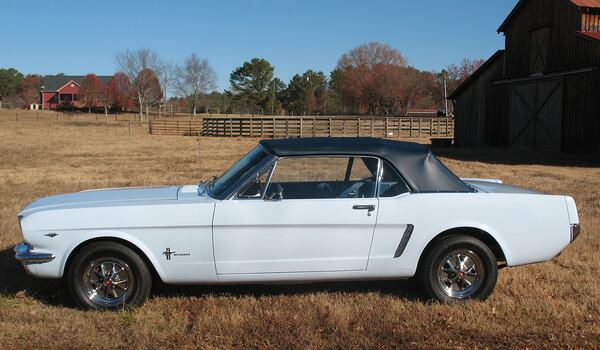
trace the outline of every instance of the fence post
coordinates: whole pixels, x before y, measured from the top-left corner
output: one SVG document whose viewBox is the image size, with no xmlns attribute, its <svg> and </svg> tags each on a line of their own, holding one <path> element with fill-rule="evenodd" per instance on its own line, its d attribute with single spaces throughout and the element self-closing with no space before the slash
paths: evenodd
<svg viewBox="0 0 600 350">
<path fill-rule="evenodd" d="M 375 118 L 371 117 L 371 137 L 374 137 L 374 119 Z"/>
<path fill-rule="evenodd" d="M 232 133 L 233 133 L 232 126 L 232 118 L 230 118 L 229 121 L 229 136 L 231 137 L 233 136 Z"/>
<path fill-rule="evenodd" d="M 313 117 L 312 135 L 314 138 L 316 135 L 316 119 L 317 118 Z"/>
<path fill-rule="evenodd" d="M 328 120 L 329 133 L 329 137 L 332 137 L 332 120 L 330 117 Z"/>
<path fill-rule="evenodd" d="M 253 136 L 253 130 L 252 132 L 253 124 L 253 118 L 250 118 L 249 120 L 250 128 L 249 133 L 249 137 L 252 138 Z"/>
<path fill-rule="evenodd" d="M 272 137 L 274 140 L 275 136 L 275 118 L 272 118 Z"/>
<path fill-rule="evenodd" d="M 409 126 L 410 130 L 409 128 L 409 138 L 412 138 L 413 136 L 413 119 L 412 116 L 410 119 Z"/>
<path fill-rule="evenodd" d="M 286 128 L 285 137 L 288 138 L 289 138 L 289 119 L 286 118 L 286 122 L 285 124 Z"/>
<path fill-rule="evenodd" d="M 303 136 L 303 119 L 304 118 L 300 117 L 300 138 L 304 137 Z"/>
<path fill-rule="evenodd" d="M 359 137 L 362 135 L 360 134 L 361 128 L 361 119 L 359 118 L 357 118 L 357 137 Z"/>
<path fill-rule="evenodd" d="M 385 138 L 388 138 L 389 134 L 388 129 L 388 124 L 389 118 L 386 117 L 385 120 Z"/>
<path fill-rule="evenodd" d="M 431 117 L 430 122 L 430 128 L 429 132 L 430 130 L 429 136 L 432 137 L 433 137 L 433 120 Z"/>
</svg>

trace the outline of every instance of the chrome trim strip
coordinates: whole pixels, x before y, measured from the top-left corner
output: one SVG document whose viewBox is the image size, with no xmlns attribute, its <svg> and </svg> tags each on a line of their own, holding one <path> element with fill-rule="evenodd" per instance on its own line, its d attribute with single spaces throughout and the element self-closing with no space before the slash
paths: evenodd
<svg viewBox="0 0 600 350">
<path fill-rule="evenodd" d="M 406 247 L 414 229 L 414 225 L 410 224 L 408 224 L 403 235 L 394 255 L 393 258 L 397 258 L 401 256 L 403 253 Z"/>
<path fill-rule="evenodd" d="M 31 253 L 32 246 L 26 243 L 21 243 L 14 248 L 15 256 L 16 260 L 25 264 L 40 263 L 44 263 L 49 262 L 55 259 L 55 255 L 50 253 Z"/>
</svg>

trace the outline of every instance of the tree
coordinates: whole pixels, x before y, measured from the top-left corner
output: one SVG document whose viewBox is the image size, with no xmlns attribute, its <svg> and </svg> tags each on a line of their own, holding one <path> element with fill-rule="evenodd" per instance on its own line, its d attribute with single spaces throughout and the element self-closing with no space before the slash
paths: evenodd
<svg viewBox="0 0 600 350">
<path fill-rule="evenodd" d="M 324 73 L 308 70 L 300 76 L 296 74 L 290 81 L 283 95 L 283 104 L 286 109 L 296 114 L 303 113 L 307 115 L 324 113 L 327 106 L 327 79 Z"/>
<path fill-rule="evenodd" d="M 254 58 L 249 62 L 245 62 L 242 66 L 237 68 L 231 73 L 230 78 L 231 89 L 228 93 L 240 100 L 241 99 L 248 108 L 248 104 L 252 109 L 252 113 L 257 108 L 266 109 L 268 101 L 270 85 L 273 79 L 274 68 L 266 59 Z"/>
<path fill-rule="evenodd" d="M 342 103 L 352 106 L 355 112 L 366 112 L 370 114 L 382 113 L 388 115 L 396 112 L 400 109 L 402 96 L 407 96 L 403 90 L 403 84 L 411 80 L 403 74 L 412 74 L 411 70 L 406 68 L 406 60 L 400 52 L 384 44 L 372 42 L 353 49 L 341 57 L 336 68 L 336 87 L 341 96 Z"/>
<path fill-rule="evenodd" d="M 133 100 L 135 96 L 132 85 L 127 75 L 122 72 L 116 72 L 108 82 L 106 88 L 106 99 L 109 106 L 122 111 L 130 109 L 133 104 Z"/>
<path fill-rule="evenodd" d="M 269 85 L 268 96 L 267 108 L 270 112 L 272 116 L 273 115 L 279 114 L 282 104 L 283 95 L 285 91 L 286 87 L 285 83 L 278 78 L 274 78 Z"/>
<path fill-rule="evenodd" d="M 81 82 L 80 91 L 80 95 L 79 93 L 80 100 L 87 109 L 88 107 L 88 113 L 91 113 L 91 109 L 95 108 L 100 106 L 101 99 L 103 99 L 103 96 L 100 96 L 104 93 L 102 85 L 96 74 L 90 73 L 83 78 Z"/>
<path fill-rule="evenodd" d="M 19 90 L 19 94 L 24 103 L 28 105 L 38 102 L 40 97 L 40 91 L 42 83 L 41 77 L 37 75 L 29 75 L 21 81 Z"/>
<path fill-rule="evenodd" d="M 448 77 L 452 80 L 457 81 L 459 84 L 463 82 L 479 68 L 486 61 L 483 59 L 473 59 L 473 60 L 465 58 L 459 65 L 452 64 L 447 67 Z"/>
<path fill-rule="evenodd" d="M 208 92 L 209 89 L 214 89 L 216 86 L 216 74 L 206 59 L 201 59 L 194 53 L 184 60 L 183 65 L 176 68 L 176 74 L 175 85 L 180 97 L 188 98 L 192 107 L 194 116 L 196 116 L 199 100 L 202 94 Z"/>
<path fill-rule="evenodd" d="M 19 88 L 20 84 L 24 77 L 22 73 L 12 67 L 7 69 L 0 69 L 0 101 L 4 97 L 12 96 L 16 95 Z"/>
<path fill-rule="evenodd" d="M 146 68 L 141 71 L 133 82 L 134 90 L 138 87 L 140 91 L 144 94 L 141 99 L 136 90 L 136 94 L 138 101 L 145 101 L 139 105 L 146 107 L 146 117 L 148 117 L 148 111 L 149 107 L 154 106 L 163 98 L 161 85 L 154 71 L 150 68 Z"/>
<path fill-rule="evenodd" d="M 163 95 L 161 87 L 155 72 L 160 70 L 163 64 L 157 52 L 145 48 L 133 51 L 127 50 L 119 52 L 116 56 L 116 62 L 121 69 L 128 77 L 132 84 L 135 93 L 137 104 L 139 108 L 139 115 L 141 121 L 143 118 L 143 112 L 145 108 L 147 113 L 149 107 L 159 102 Z"/>
<path fill-rule="evenodd" d="M 159 66 L 155 68 L 155 72 L 162 88 L 162 92 L 163 98 L 165 102 L 168 95 L 169 89 L 172 88 L 175 83 L 176 79 L 176 66 L 170 63 L 163 62 Z"/>
</svg>

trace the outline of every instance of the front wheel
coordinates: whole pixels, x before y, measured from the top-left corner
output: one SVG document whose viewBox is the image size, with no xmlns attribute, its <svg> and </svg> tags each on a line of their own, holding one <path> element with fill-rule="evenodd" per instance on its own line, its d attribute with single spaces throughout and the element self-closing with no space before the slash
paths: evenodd
<svg viewBox="0 0 600 350">
<path fill-rule="evenodd" d="M 463 235 L 451 235 L 441 239 L 430 249 L 419 267 L 418 276 L 423 291 L 428 298 L 448 303 L 457 302 L 470 299 L 484 300 L 491 294 L 497 281 L 498 269 L 496 258 L 488 246 L 474 237 Z"/>
<path fill-rule="evenodd" d="M 69 266 L 66 277 L 69 290 L 76 303 L 82 308 L 100 310 L 112 310 L 129 306 L 141 305 L 149 295 L 152 281 L 152 276 L 147 266 L 141 257 L 131 249 L 123 245 L 113 242 L 94 242 L 82 248 L 75 256 Z"/>
</svg>

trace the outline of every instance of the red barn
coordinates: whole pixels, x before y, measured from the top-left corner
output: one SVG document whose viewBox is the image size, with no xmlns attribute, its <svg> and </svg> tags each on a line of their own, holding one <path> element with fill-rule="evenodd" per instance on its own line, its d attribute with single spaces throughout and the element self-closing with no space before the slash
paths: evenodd
<svg viewBox="0 0 600 350">
<path fill-rule="evenodd" d="M 78 108 L 82 107 L 78 98 L 81 82 L 85 76 L 76 76 L 56 75 L 54 76 L 46 76 L 42 78 L 41 99 L 42 109 L 73 108 Z M 97 76 L 104 87 L 112 77 L 112 76 Z"/>
</svg>

